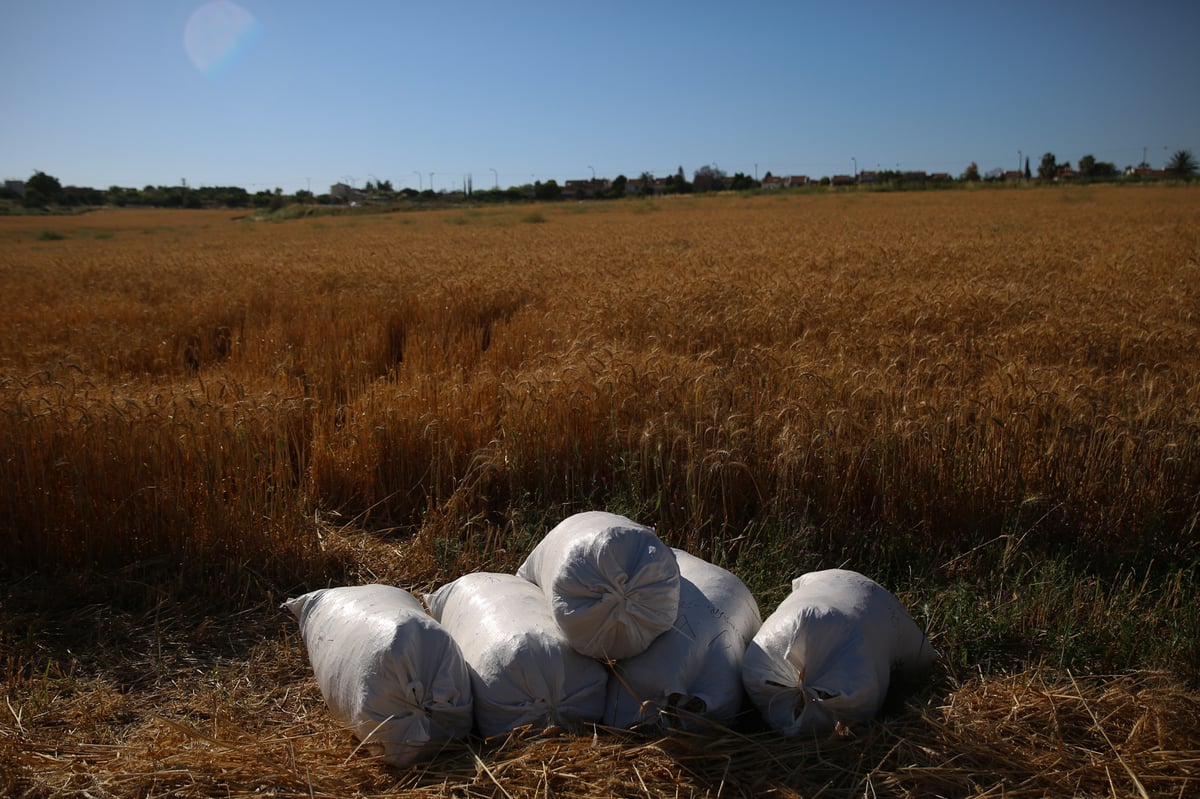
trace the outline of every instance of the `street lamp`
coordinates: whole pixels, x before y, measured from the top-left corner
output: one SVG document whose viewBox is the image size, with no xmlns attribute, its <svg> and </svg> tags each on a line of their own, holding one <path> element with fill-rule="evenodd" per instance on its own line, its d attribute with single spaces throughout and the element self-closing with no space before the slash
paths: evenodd
<svg viewBox="0 0 1200 799">
<path fill-rule="evenodd" d="M 595 168 L 589 165 L 589 169 L 591 170 L 592 174 L 592 181 L 594 182 L 596 178 L 595 177 Z"/>
<path fill-rule="evenodd" d="M 855 157 L 852 157 L 853 166 L 855 179 L 857 179 L 858 170 L 857 167 L 857 162 Z"/>
<path fill-rule="evenodd" d="M 498 190 L 498 174 L 497 170 L 493 168 L 489 168 L 489 171 L 492 171 L 494 175 L 494 187 Z"/>
<path fill-rule="evenodd" d="M 430 182 L 430 191 L 434 191 L 434 187 L 433 178 L 435 173 L 431 171 L 429 174 Z"/>
</svg>

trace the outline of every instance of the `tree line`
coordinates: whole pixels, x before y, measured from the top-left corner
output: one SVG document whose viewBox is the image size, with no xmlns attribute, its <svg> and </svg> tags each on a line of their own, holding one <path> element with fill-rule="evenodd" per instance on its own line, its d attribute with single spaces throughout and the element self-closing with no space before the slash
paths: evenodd
<svg viewBox="0 0 1200 799">
<path fill-rule="evenodd" d="M 1065 177 L 1096 181 L 1113 180 L 1126 176 L 1138 178 L 1148 176 L 1163 176 L 1181 179 L 1189 179 L 1195 175 L 1198 169 L 1196 159 L 1191 151 L 1185 149 L 1176 151 L 1161 170 L 1156 171 L 1145 160 L 1136 167 L 1128 166 L 1123 170 L 1119 170 L 1114 163 L 1098 161 L 1093 154 L 1086 154 L 1078 160 L 1077 167 L 1073 169 L 1069 161 L 1058 162 L 1055 153 L 1044 153 L 1037 168 L 1037 178 L 1041 181 L 1051 181 Z M 960 177 L 963 181 L 997 180 L 1005 178 L 1004 170 L 993 170 L 986 175 L 981 175 L 976 163 L 972 162 Z M 1027 156 L 1024 161 L 1023 178 L 1030 181 L 1033 176 L 1030 166 L 1030 161 Z"/>
<path fill-rule="evenodd" d="M 531 199 L 553 201 L 570 196 L 565 186 L 552 179 L 508 188 L 474 189 L 468 177 L 461 190 L 441 191 L 405 189 L 395 190 L 390 180 L 368 181 L 363 190 L 344 197 L 301 190 L 287 196 L 280 188 L 252 192 L 237 186 L 213 186 L 191 187 L 186 184 L 137 188 L 112 186 L 106 190 L 62 184 L 58 178 L 38 170 L 24 183 L 23 194 L 8 187 L 0 187 L 0 199 L 20 203 L 29 208 L 115 206 L 119 207 L 202 208 L 222 207 L 276 210 L 288 204 L 337 204 L 361 199 L 371 202 L 439 200 L 469 198 L 475 202 L 517 202 Z M 753 190 L 763 186 L 757 178 L 738 172 L 731 177 L 715 165 L 701 166 L 688 181 L 682 166 L 673 174 L 661 179 L 645 171 L 633 183 L 623 174 L 610 181 L 584 181 L 589 199 L 613 199 L 631 196 Z M 1190 181 L 1198 172 L 1197 158 L 1187 149 L 1176 151 L 1161 171 L 1153 170 L 1147 162 L 1120 170 L 1113 163 L 1098 161 L 1091 153 L 1080 158 L 1074 170 L 1069 161 L 1059 162 L 1053 153 L 1044 153 L 1037 167 L 1037 180 L 1047 182 L 1064 178 L 1098 181 L 1163 176 Z M 884 171 L 871 174 L 874 188 L 902 188 L 909 184 L 927 184 L 930 180 L 915 180 L 907 173 Z M 984 175 L 973 161 L 957 180 L 970 182 L 1007 179 L 1008 175 L 998 168 Z M 1026 180 L 1034 179 L 1028 156 L 1021 177 Z M 827 177 L 813 183 L 829 185 L 831 180 Z"/>
<path fill-rule="evenodd" d="M 52 205 L 66 207 L 83 207 L 107 205 L 122 207 L 200 208 L 211 207 L 249 208 L 254 207 L 280 207 L 288 201 L 303 202 L 312 198 L 310 192 L 300 191 L 292 195 L 284 195 L 281 189 L 251 193 L 242 187 L 222 186 L 193 188 L 183 184 L 176 186 L 158 186 L 148 185 L 141 189 L 112 185 L 106 190 L 62 184 L 58 178 L 38 170 L 24 184 L 23 195 L 7 187 L 0 188 L 0 199 L 19 201 L 28 207 L 42 207 Z"/>
</svg>

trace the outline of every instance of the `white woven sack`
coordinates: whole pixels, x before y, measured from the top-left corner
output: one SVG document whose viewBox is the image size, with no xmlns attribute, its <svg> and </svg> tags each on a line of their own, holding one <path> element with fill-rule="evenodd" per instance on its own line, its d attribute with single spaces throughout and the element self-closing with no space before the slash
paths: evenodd
<svg viewBox="0 0 1200 799">
<path fill-rule="evenodd" d="M 899 601 L 879 584 L 854 571 L 834 569 L 805 574 L 793 581 L 793 591 L 765 621 L 747 649 L 743 665 L 743 681 L 748 694 L 766 722 L 787 734 L 831 732 L 839 721 L 848 725 L 872 719 L 883 706 L 894 670 L 910 678 L 920 675 L 931 666 L 936 654 L 929 641 Z"/>
<path fill-rule="evenodd" d="M 472 728 L 472 701 L 470 676 L 458 646 L 447 632 L 425 612 L 419 601 L 402 589 L 384 584 L 321 589 L 290 600 L 282 605 L 296 616 L 318 684 L 333 717 L 350 728 L 359 740 L 381 746 L 384 760 L 400 768 L 437 753 L 446 742 L 466 737 Z"/>
<path fill-rule="evenodd" d="M 525 579 L 509 574 L 474 573 L 463 576 L 425 597 L 433 616 L 455 637 L 470 668 L 477 727 L 485 737 L 495 736 L 521 726 L 576 728 L 586 722 L 600 722 L 603 711 L 608 670 L 600 662 L 575 652 L 559 629 L 540 589 Z"/>
<path fill-rule="evenodd" d="M 676 548 L 681 578 L 679 611 L 672 629 L 659 636 L 644 653 L 619 662 L 610 680 L 604 722 L 612 727 L 631 727 L 648 721 L 697 730 L 709 720 L 728 724 L 740 710 L 743 702 L 742 663 L 746 648 L 762 623 L 759 608 L 749 589 L 731 572 Z"/>
<path fill-rule="evenodd" d="M 570 516 L 549 532 L 519 568 L 517 574 L 542 588 L 558 625 L 577 652 L 599 659 L 618 659 L 642 653 L 658 635 L 671 628 L 679 607 L 679 573 L 674 552 L 662 543 L 652 529 L 615 514 L 593 511 Z"/>
</svg>

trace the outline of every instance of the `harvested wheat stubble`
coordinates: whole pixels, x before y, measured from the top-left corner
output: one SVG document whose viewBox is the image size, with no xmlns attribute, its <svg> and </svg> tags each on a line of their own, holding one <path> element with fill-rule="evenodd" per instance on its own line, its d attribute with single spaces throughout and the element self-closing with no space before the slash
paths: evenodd
<svg viewBox="0 0 1200 799">
<path fill-rule="evenodd" d="M 33 797 L 153 795 L 186 797 L 268 795 L 287 797 L 404 796 L 412 797 L 805 796 L 1195 796 L 1200 789 L 1200 700 L 1157 673 L 1081 678 L 1052 673 L 1032 672 L 963 684 L 939 696 L 926 696 L 924 706 L 867 725 L 856 731 L 818 739 L 716 728 L 703 734 L 674 733 L 645 739 L 600 728 L 589 734 L 556 736 L 517 732 L 491 741 L 473 740 L 447 748 L 435 761 L 407 770 L 389 769 L 330 721 L 309 678 L 260 687 L 262 694 L 207 721 L 171 719 L 175 707 L 159 708 L 148 695 L 127 709 L 133 719 L 120 740 L 102 744 L 87 740 L 76 724 L 93 709 L 79 700 L 51 726 L 5 714 L 0 729 L 0 793 Z"/>
</svg>

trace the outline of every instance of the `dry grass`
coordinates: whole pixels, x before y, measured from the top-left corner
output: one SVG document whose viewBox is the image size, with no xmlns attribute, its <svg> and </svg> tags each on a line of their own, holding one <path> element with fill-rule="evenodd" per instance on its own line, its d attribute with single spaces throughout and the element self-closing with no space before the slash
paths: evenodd
<svg viewBox="0 0 1200 799">
<path fill-rule="evenodd" d="M 69 673 L 10 675 L 0 716 L 0 792 L 13 797 L 244 796 L 346 797 L 351 796 L 620 796 L 1007 796 L 1194 796 L 1200 788 L 1200 700 L 1160 673 L 1081 677 L 1040 671 L 977 678 L 961 683 L 947 679 L 916 697 L 904 710 L 862 729 L 821 740 L 783 738 L 748 721 L 737 729 L 644 738 L 607 730 L 579 736 L 529 734 L 489 741 L 471 740 L 410 771 L 390 771 L 328 718 L 290 619 L 266 606 L 192 630 L 182 607 L 166 603 L 149 615 L 99 618 L 82 611 L 59 620 L 78 629 L 95 626 L 103 639 L 122 638 L 122 646 L 74 661 Z"/>
<path fill-rule="evenodd" d="M 0 218 L 0 536 L 4 553 L 0 624 L 0 793 L 22 796 L 405 795 L 1186 796 L 1199 794 L 1195 679 L 1200 670 L 1200 631 L 1192 603 L 1200 551 L 1200 239 L 1194 227 L 1200 196 L 1186 188 L 713 198 L 563 207 L 494 209 L 253 223 L 216 212 L 110 211 L 69 218 Z M 273 609 L 283 595 L 330 582 L 380 580 L 424 588 L 472 568 L 510 569 L 563 514 L 593 506 L 622 511 L 654 525 L 669 542 L 735 568 L 769 608 L 794 572 L 842 563 L 901 581 L 902 596 L 948 655 L 937 683 L 909 710 L 845 738 L 784 741 L 751 725 L 701 738 L 548 737 L 478 742 L 406 774 L 386 771 L 330 724 L 289 621 Z M 1051 556 L 1066 550 L 1084 566 L 1072 572 Z"/>
</svg>

